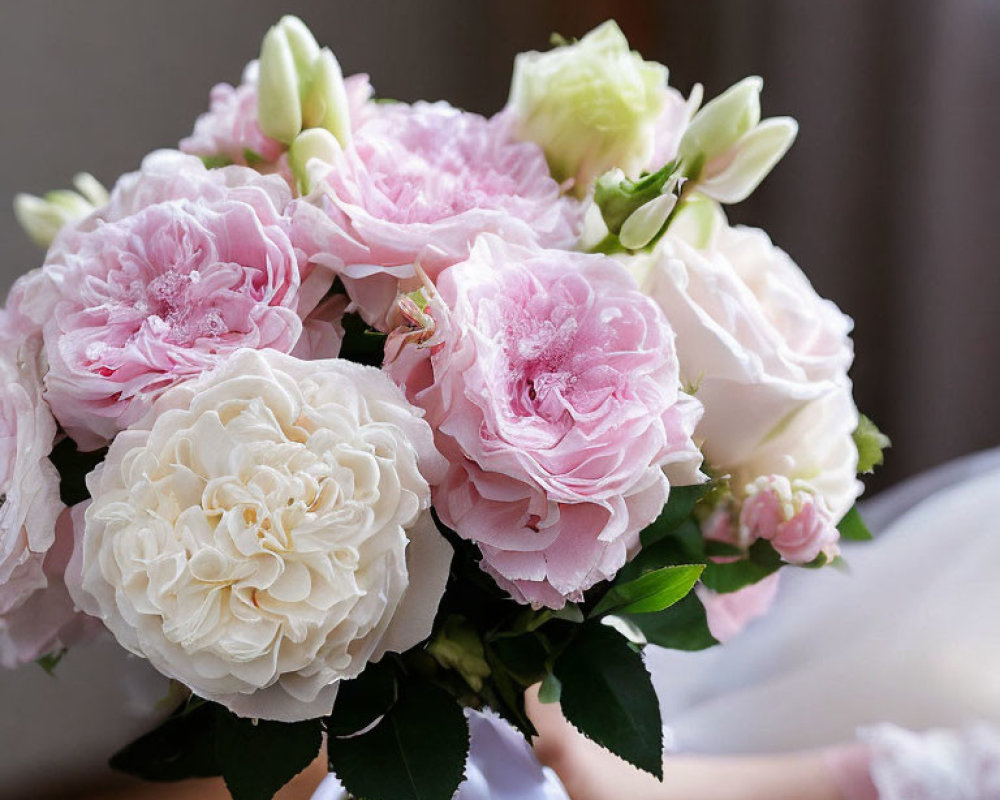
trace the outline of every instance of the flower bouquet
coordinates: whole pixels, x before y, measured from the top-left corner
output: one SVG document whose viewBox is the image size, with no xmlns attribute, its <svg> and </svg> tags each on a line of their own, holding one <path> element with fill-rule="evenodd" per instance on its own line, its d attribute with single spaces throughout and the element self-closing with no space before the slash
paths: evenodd
<svg viewBox="0 0 1000 800">
<path fill-rule="evenodd" d="M 16 198 L 19 221 L 47 251 L 43 265 L 16 281 L 0 317 L 0 661 L 8 667 L 34 660 L 53 670 L 64 649 L 104 629 L 175 682 L 174 709 L 157 729 L 113 755 L 113 766 L 155 781 L 222 774 L 235 800 L 267 799 L 326 747 L 331 768 L 352 795 L 374 799 L 451 797 L 462 780 L 469 744 L 467 709 L 490 709 L 530 737 L 523 692 L 535 683 L 586 736 L 642 769 L 660 775 L 662 734 L 657 702 L 640 653 L 645 643 L 695 650 L 725 640 L 768 605 L 783 566 L 815 568 L 838 560 L 838 538 L 867 536 L 852 504 L 887 442 L 851 400 L 849 318 L 815 293 L 796 265 L 760 230 L 729 226 L 721 206 L 743 200 L 781 158 L 797 132 L 790 118 L 760 119 L 760 78 L 748 78 L 705 105 L 698 85 L 687 99 L 668 86 L 666 67 L 642 60 L 611 21 L 576 41 L 517 56 L 508 106 L 489 119 L 447 105 L 375 100 L 366 75 L 347 76 L 300 20 L 285 16 L 268 33 L 239 86 L 216 85 L 209 108 L 177 150 L 155 151 L 108 192 L 91 176 L 78 176 L 75 190 Z"/>
</svg>

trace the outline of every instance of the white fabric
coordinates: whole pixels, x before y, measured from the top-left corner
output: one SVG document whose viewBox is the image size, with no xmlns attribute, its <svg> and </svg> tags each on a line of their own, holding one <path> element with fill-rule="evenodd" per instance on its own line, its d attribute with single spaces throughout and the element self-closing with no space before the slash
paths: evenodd
<svg viewBox="0 0 1000 800">
<path fill-rule="evenodd" d="M 872 752 L 871 775 L 879 794 L 879 800 L 998 800 L 1000 796 L 1000 728 L 979 724 L 961 731 L 935 730 L 919 734 L 891 725 L 884 724 L 861 732 L 861 738 L 867 742 Z"/>
<path fill-rule="evenodd" d="M 995 511 L 1000 485 L 998 454 L 991 452 L 905 485 L 873 512 L 891 518 L 894 504 L 908 509 L 872 543 L 848 544 L 843 548 L 850 572 L 787 570 L 773 611 L 724 647 L 694 654 L 649 648 L 647 657 L 661 701 L 664 718 L 680 751 L 724 753 L 777 752 L 851 741 L 858 726 L 888 722 L 918 731 L 933 727 L 959 728 L 976 720 L 1000 725 L 1000 639 L 1000 583 L 994 573 L 1000 557 L 1000 516 Z M 958 478 L 960 483 L 935 493 L 934 488 Z"/>
</svg>

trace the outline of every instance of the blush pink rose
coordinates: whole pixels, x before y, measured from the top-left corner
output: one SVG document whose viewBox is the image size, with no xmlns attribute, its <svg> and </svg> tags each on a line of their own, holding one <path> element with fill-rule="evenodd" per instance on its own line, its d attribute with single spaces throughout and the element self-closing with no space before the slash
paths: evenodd
<svg viewBox="0 0 1000 800">
<path fill-rule="evenodd" d="M 713 591 L 700 583 L 696 585 L 695 592 L 705 608 L 709 630 L 713 637 L 721 643 L 728 641 L 743 631 L 750 622 L 766 614 L 772 606 L 777 593 L 781 574 L 776 572 L 755 583 L 733 592 L 722 594 Z"/>
<path fill-rule="evenodd" d="M 291 243 L 289 218 L 283 213 L 291 198 L 285 181 L 238 166 L 207 170 L 198 158 L 163 150 L 146 157 L 140 171 L 121 178 L 112 193 L 109 205 L 59 234 L 41 271 L 27 276 L 18 287 L 20 310 L 43 327 L 49 370 L 45 378 L 46 398 L 59 422 L 83 449 L 96 449 L 141 416 L 160 393 L 180 380 L 199 374 L 240 348 L 292 350 L 302 333 L 301 315 L 309 314 L 330 285 L 329 275 L 318 273 L 303 283 L 304 257 Z"/>
<path fill-rule="evenodd" d="M 698 482 L 701 456 L 690 436 L 701 412 L 698 402 L 680 391 L 672 331 L 658 307 L 638 291 L 629 275 L 612 259 L 602 256 L 516 246 L 489 234 L 479 237 L 468 259 L 441 272 L 430 310 L 437 328 L 429 342 L 404 344 L 387 368 L 415 404 L 425 409 L 439 448 L 450 464 L 447 476 L 434 492 L 434 506 L 445 524 L 481 547 L 483 568 L 519 602 L 558 608 L 596 583 L 614 575 L 639 548 L 639 532 L 659 515 L 672 485 Z"/>
<path fill-rule="evenodd" d="M 500 116 L 491 120 L 438 103 L 383 105 L 355 132 L 353 146 L 339 153 L 324 175 L 317 175 L 313 193 L 295 204 L 296 241 L 317 262 L 339 275 L 358 309 L 368 322 L 382 328 L 399 290 L 410 291 L 418 286 L 416 263 L 433 280 L 445 268 L 466 258 L 477 234 L 491 232 L 518 243 L 560 248 L 574 245 L 581 222 L 581 203 L 562 195 L 559 186 L 551 176 L 542 150 L 533 143 L 512 141 L 508 122 Z"/>
<path fill-rule="evenodd" d="M 57 653 L 63 649 L 90 639 L 101 629 L 99 621 L 76 610 L 66 586 L 66 571 L 74 546 L 74 533 L 71 509 L 63 509 L 57 520 L 54 543 L 44 555 L 43 572 L 46 582 L 45 586 L 26 596 L 21 604 L 5 614 L 0 615 L 0 666 L 12 668 L 34 661 L 47 654 Z"/>
<path fill-rule="evenodd" d="M 760 538 L 768 540 L 785 561 L 794 564 L 807 564 L 823 553 L 832 559 L 839 552 L 837 544 L 839 536 L 833 517 L 822 496 L 803 481 L 790 481 L 783 475 L 769 475 L 760 477 L 748 487 L 740 511 L 739 522 L 741 539 L 748 544 Z"/>
<path fill-rule="evenodd" d="M 56 433 L 56 423 L 42 397 L 42 337 L 13 307 L 0 311 L 0 666 L 12 668 L 75 642 L 88 626 L 75 611 L 62 579 L 73 543 L 72 528 L 59 495 L 59 475 L 49 459 Z"/>
<path fill-rule="evenodd" d="M 290 181 L 291 175 L 285 156 L 287 148 L 280 142 L 267 136 L 261 131 L 258 121 L 258 63 L 255 59 L 246 66 L 239 86 L 221 83 L 212 88 L 210 95 L 210 109 L 197 118 L 192 134 L 180 141 L 179 150 L 205 158 L 223 158 L 235 164 L 254 167 L 266 171 L 276 170 Z M 345 81 L 352 124 L 357 125 L 367 117 L 371 88 L 367 75 L 350 76 Z"/>
<path fill-rule="evenodd" d="M 42 562 L 55 540 L 56 520 L 63 507 L 60 501 L 58 473 L 49 459 L 56 433 L 56 423 L 42 398 L 41 365 L 41 339 L 37 334 L 24 339 L 14 313 L 6 309 L 0 313 L 0 618 L 19 606 L 33 593 L 47 585 Z"/>
</svg>

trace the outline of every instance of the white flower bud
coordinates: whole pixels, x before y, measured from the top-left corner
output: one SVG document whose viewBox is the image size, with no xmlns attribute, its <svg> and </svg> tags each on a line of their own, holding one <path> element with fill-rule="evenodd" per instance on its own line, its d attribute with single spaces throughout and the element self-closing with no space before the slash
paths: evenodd
<svg viewBox="0 0 1000 800">
<path fill-rule="evenodd" d="M 582 195 L 597 176 L 614 167 L 619 167 L 632 177 L 637 176 L 652 154 L 654 139 L 654 123 L 662 108 L 668 70 L 663 65 L 643 60 L 640 55 L 630 50 L 626 38 L 614 22 L 607 21 L 575 43 L 558 47 L 545 53 L 533 52 L 520 53 L 516 58 L 508 107 L 515 115 L 517 135 L 540 145 L 544 150 L 554 177 L 558 180 L 574 179 L 576 194 Z"/>
<path fill-rule="evenodd" d="M 677 201 L 677 196 L 672 193 L 664 193 L 646 203 L 630 215 L 623 224 L 619 236 L 619 242 L 626 248 L 630 250 L 639 250 L 646 246 L 661 231 Z"/>
<path fill-rule="evenodd" d="M 269 30 L 263 41 L 259 63 L 258 108 L 258 122 L 265 135 L 289 145 L 303 129 L 326 128 L 345 146 L 349 143 L 351 127 L 347 93 L 339 63 L 328 48 L 321 49 L 305 24 L 295 16 L 285 16 Z"/>
<path fill-rule="evenodd" d="M 301 106 L 299 73 L 296 67 L 296 60 L 286 32 L 279 24 L 269 30 L 263 39 L 259 62 L 258 107 L 258 122 L 263 134 L 286 144 L 291 143 L 302 129 L 302 110 Z"/>
<path fill-rule="evenodd" d="M 284 15 L 275 27 L 281 30 L 287 42 L 295 63 L 295 67 L 300 79 L 300 93 L 305 90 L 305 83 L 320 52 L 320 47 L 310 30 L 301 19 L 293 15 Z"/>
<path fill-rule="evenodd" d="M 91 175 L 82 172 L 73 178 L 77 190 L 55 190 L 47 193 L 42 197 L 21 193 L 14 198 L 14 212 L 18 222 L 32 240 L 41 247 L 48 248 L 63 226 L 89 215 L 98 207 L 108 203 L 108 191 Z"/>
<path fill-rule="evenodd" d="M 333 134 L 343 146 L 347 146 L 351 139 L 351 128 L 348 98 L 340 65 L 334 55 L 328 48 L 324 48 L 319 54 L 313 66 L 311 79 L 303 104 L 303 124 L 305 128 L 322 128 Z"/>
<path fill-rule="evenodd" d="M 712 163 L 707 164 L 698 183 L 699 191 L 721 202 L 730 204 L 740 202 L 750 195 L 789 149 L 797 134 L 798 124 L 788 116 L 767 119 L 740 139 L 716 172 Z"/>
<path fill-rule="evenodd" d="M 307 193 L 311 190 L 312 182 L 310 175 L 310 162 L 318 160 L 327 164 L 333 163 L 342 149 L 339 141 L 334 135 L 324 128 L 311 128 L 300 133 L 293 142 L 289 150 L 289 164 L 299 186 L 303 193 Z"/>
<path fill-rule="evenodd" d="M 679 154 L 687 166 L 710 160 L 724 154 L 746 133 L 755 127 L 760 120 L 760 94 L 763 84 L 762 78 L 753 76 L 744 79 L 704 106 L 694 117 L 685 132 L 679 145 Z"/>
</svg>

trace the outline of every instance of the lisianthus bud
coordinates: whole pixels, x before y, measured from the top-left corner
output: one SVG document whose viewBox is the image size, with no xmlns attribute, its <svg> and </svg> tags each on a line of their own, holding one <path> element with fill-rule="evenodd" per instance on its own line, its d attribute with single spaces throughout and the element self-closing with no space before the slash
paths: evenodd
<svg viewBox="0 0 1000 800">
<path fill-rule="evenodd" d="M 262 42 L 259 65 L 258 112 L 259 126 L 265 135 L 289 145 L 302 128 L 302 112 L 300 94 L 299 75 L 295 59 L 287 34 L 280 24 L 268 30 Z"/>
<path fill-rule="evenodd" d="M 721 202 L 730 204 L 740 202 L 750 195 L 789 149 L 797 134 L 798 124 L 790 117 L 779 117 L 766 120 L 740 139 L 726 159 L 729 163 L 712 174 L 708 169 L 699 184 L 699 191 Z"/>
<path fill-rule="evenodd" d="M 86 216 L 109 201 L 107 190 L 92 176 L 85 172 L 74 177 L 75 190 L 53 190 L 40 197 L 23 193 L 16 196 L 14 202 L 14 212 L 19 223 L 32 240 L 41 247 L 47 248 L 64 225 Z"/>
<path fill-rule="evenodd" d="M 760 93 L 763 83 L 756 75 L 743 80 L 710 102 L 696 114 L 681 139 L 678 154 L 682 161 L 685 174 L 697 183 L 698 190 L 709 197 L 724 203 L 741 202 L 757 187 L 790 147 L 797 133 L 797 123 L 787 116 L 760 121 Z"/>
<path fill-rule="evenodd" d="M 324 129 L 332 133 L 344 146 L 350 141 L 351 130 L 348 97 L 341 68 L 337 60 L 328 48 L 324 48 L 320 52 L 313 66 L 311 81 L 305 95 L 303 107 L 303 127 L 308 128 Z"/>
<path fill-rule="evenodd" d="M 638 250 L 649 244 L 665 225 L 671 212 L 677 203 L 676 195 L 670 193 L 659 196 L 643 205 L 632 214 L 628 218 L 622 226 L 619 239 L 623 247 L 630 250 Z"/>
<path fill-rule="evenodd" d="M 677 209 L 670 226 L 671 235 L 687 242 L 698 250 L 711 249 L 716 232 L 729 223 L 718 202 L 702 194 L 696 192 L 687 196 Z"/>
<path fill-rule="evenodd" d="M 317 159 L 327 164 L 332 163 L 337 154 L 342 149 L 337 138 L 327 130 L 322 128 L 313 128 L 301 132 L 292 143 L 289 152 L 289 164 L 300 190 L 304 193 L 311 191 L 312 181 L 309 176 L 309 162 Z"/>
<path fill-rule="evenodd" d="M 688 166 L 699 160 L 707 161 L 724 154 L 745 134 L 757 125 L 760 120 L 760 92 L 764 83 L 760 77 L 752 76 L 744 79 L 704 106 L 694 117 L 685 132 L 679 145 L 679 154 Z"/>
<path fill-rule="evenodd" d="M 325 128 L 346 145 L 350 136 L 350 119 L 347 93 L 339 63 L 328 48 L 320 49 L 310 31 L 300 19 L 286 15 L 267 32 L 263 40 L 259 62 L 258 121 L 261 130 L 267 136 L 290 145 L 304 128 Z"/>
<path fill-rule="evenodd" d="M 614 166 L 634 177 L 650 159 L 654 145 L 654 123 L 661 110 L 668 72 L 662 64 L 644 61 L 640 55 L 630 50 L 625 36 L 613 21 L 607 21 L 575 43 L 558 47 L 546 53 L 532 52 L 521 53 L 516 58 L 508 107 L 516 117 L 516 131 L 520 137 L 534 141 L 543 148 L 553 175 L 557 180 L 574 179 L 574 191 L 581 196 L 597 176 Z"/>
</svg>

